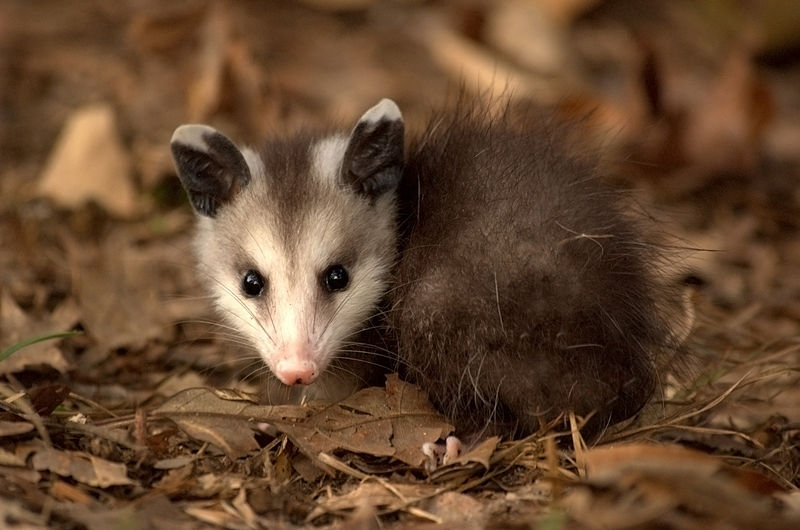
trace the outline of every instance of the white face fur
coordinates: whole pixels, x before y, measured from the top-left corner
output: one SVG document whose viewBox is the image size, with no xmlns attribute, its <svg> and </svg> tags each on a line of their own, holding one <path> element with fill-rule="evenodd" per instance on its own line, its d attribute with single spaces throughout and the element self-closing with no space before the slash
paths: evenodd
<svg viewBox="0 0 800 530">
<path fill-rule="evenodd" d="M 202 277 L 208 282 L 222 317 L 252 343 L 273 373 L 285 384 L 311 384 L 374 314 L 385 291 L 395 256 L 395 217 L 394 194 L 402 162 L 402 120 L 397 107 L 386 99 L 363 116 L 350 136 L 338 135 L 295 142 L 301 149 L 266 148 L 261 156 L 251 149 L 238 150 L 224 136 L 205 126 L 183 126 L 176 131 L 172 143 L 179 174 L 199 214 L 195 248 Z"/>
</svg>

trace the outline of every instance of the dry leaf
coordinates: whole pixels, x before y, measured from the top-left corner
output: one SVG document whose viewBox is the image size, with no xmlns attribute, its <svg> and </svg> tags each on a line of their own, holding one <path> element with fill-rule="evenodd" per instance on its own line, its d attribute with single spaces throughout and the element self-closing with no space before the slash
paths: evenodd
<svg viewBox="0 0 800 530">
<path fill-rule="evenodd" d="M 379 456 L 392 456 L 411 466 L 420 467 L 425 459 L 421 449 L 423 443 L 432 442 L 449 433 L 453 429 L 429 403 L 424 393 L 417 387 L 400 381 L 394 373 L 387 378 L 386 388 L 368 388 L 360 391 L 350 397 L 315 414 L 303 422 L 291 425 L 277 425 L 281 430 L 287 433 L 294 444 L 312 459 L 321 452 L 328 453 L 342 449 Z"/>
<path fill-rule="evenodd" d="M 174 469 L 181 468 L 191 464 L 195 460 L 195 456 L 190 455 L 179 456 L 179 457 L 163 459 L 157 461 L 152 465 L 156 469 L 169 470 Z"/>
<path fill-rule="evenodd" d="M 384 512 L 390 512 L 402 509 L 411 505 L 416 502 L 429 498 L 441 490 L 440 487 L 427 484 L 407 484 L 368 480 L 343 495 L 333 496 L 319 501 L 317 505 L 309 514 L 306 520 L 311 521 L 327 513 L 335 513 L 340 514 L 351 511 L 364 506 L 372 506 Z"/>
<path fill-rule="evenodd" d="M 24 421 L 0 421 L 0 438 L 22 434 L 32 431 L 34 427 L 31 423 Z"/>
<path fill-rule="evenodd" d="M 224 473 L 218 474 L 208 473 L 197 477 L 195 486 L 192 491 L 192 494 L 199 497 L 206 497 L 221 496 L 226 498 L 231 496 L 242 487 L 245 478 L 239 474 L 229 473 Z"/>
<path fill-rule="evenodd" d="M 243 522 L 238 514 L 230 513 L 220 506 L 209 508 L 204 505 L 199 505 L 195 506 L 188 506 L 184 508 L 184 512 L 200 521 L 214 526 L 218 528 L 225 528 L 235 530 L 247 530 L 250 528 Z"/>
<path fill-rule="evenodd" d="M 17 455 L 9 452 L 2 448 L 0 448 L 0 466 L 6 466 L 25 467 L 25 461 Z"/>
<path fill-rule="evenodd" d="M 160 416 L 168 418 L 177 424 L 190 437 L 213 444 L 221 449 L 230 459 L 236 459 L 260 448 L 254 437 L 253 429 L 256 421 L 267 422 L 294 420 L 305 417 L 308 412 L 303 407 L 287 405 L 279 406 L 261 406 L 254 403 L 251 397 L 235 391 L 224 391 L 218 392 L 204 388 L 193 388 L 178 393 L 152 412 L 153 416 Z"/>
<path fill-rule="evenodd" d="M 79 526 L 88 530 L 102 530 L 128 528 L 184 530 L 193 530 L 197 529 L 197 523 L 189 517 L 184 515 L 180 507 L 162 494 L 145 495 L 133 502 L 121 503 L 114 508 L 101 509 L 96 506 L 87 507 L 79 504 L 63 504 L 58 507 L 58 512 L 62 517 L 66 516 L 77 522 Z"/>
<path fill-rule="evenodd" d="M 74 111 L 68 120 L 57 141 L 39 181 L 38 192 L 41 196 L 51 199 L 59 205 L 67 208 L 76 209 L 92 199 L 110 213 L 122 217 L 131 217 L 138 212 L 135 192 L 131 179 L 131 165 L 128 153 L 121 142 L 113 109 L 109 104 L 96 104 Z"/>
<path fill-rule="evenodd" d="M 134 247 L 129 234 L 115 233 L 102 241 L 100 246 L 86 244 L 70 239 L 65 240 L 70 264 L 76 275 L 75 279 L 77 295 L 83 315 L 82 321 L 87 331 L 107 355 L 116 349 L 124 347 L 136 349 L 142 348 L 149 340 L 169 337 L 171 332 L 167 326 L 160 308 L 162 304 L 157 284 L 154 280 L 152 272 L 154 264 L 141 257 L 142 249 Z"/>
<path fill-rule="evenodd" d="M 597 495 L 589 499 L 579 492 L 569 495 L 567 504 L 573 507 L 572 514 L 580 521 L 590 521 L 601 527 L 619 527 L 634 517 L 644 524 L 672 518 L 677 528 L 699 518 L 711 516 L 743 528 L 757 528 L 769 519 L 771 528 L 795 528 L 800 521 L 789 523 L 777 506 L 774 494 L 783 491 L 782 487 L 764 475 L 748 470 L 728 466 L 719 458 L 678 446 L 666 446 L 641 444 L 593 448 L 585 453 L 589 484 L 599 488 L 605 488 L 615 500 L 612 505 L 605 506 L 603 496 Z M 630 503 L 628 510 L 619 510 L 619 502 Z"/>
<path fill-rule="evenodd" d="M 198 72 L 189 89 L 187 95 L 189 120 L 193 122 L 201 122 L 207 120 L 220 104 L 222 86 L 226 63 L 226 53 L 232 37 L 229 8 L 226 4 L 216 3 L 207 13 L 203 23 L 200 38 L 201 48 L 197 54 L 198 62 Z"/>
<path fill-rule="evenodd" d="M 85 505 L 91 505 L 97 502 L 89 495 L 80 489 L 65 482 L 60 480 L 54 482 L 50 490 L 52 496 L 57 499 Z"/>
<path fill-rule="evenodd" d="M 268 422 L 282 420 L 297 420 L 307 417 L 310 413 L 309 409 L 295 405 L 258 405 L 252 396 L 233 390 L 217 390 L 206 388 L 192 388 L 180 392 L 152 411 L 153 414 L 171 417 L 207 413 L 211 414 L 235 416 L 244 420 Z"/>
<path fill-rule="evenodd" d="M 32 388 L 28 392 L 29 398 L 36 413 L 42 416 L 48 416 L 59 406 L 70 393 L 70 388 L 62 383 L 57 383 Z"/>
<path fill-rule="evenodd" d="M 692 164 L 713 172 L 738 172 L 752 170 L 757 164 L 761 136 L 772 112 L 772 99 L 764 84 L 758 79 L 749 46 L 743 45 L 731 51 L 718 76 L 698 100 L 688 116 L 686 128 L 683 132 L 683 149 Z"/>
<path fill-rule="evenodd" d="M 573 62 L 563 26 L 556 21 L 550 13 L 537 3 L 526 0 L 513 0 L 499 3 L 489 12 L 486 31 L 486 39 L 494 47 L 513 59 L 517 63 L 529 71 L 552 77 L 563 77 L 572 73 L 574 69 Z"/>
<path fill-rule="evenodd" d="M 484 469 L 488 470 L 490 466 L 490 460 L 495 451 L 500 440 L 499 436 L 494 436 L 484 440 L 477 445 L 466 452 L 453 461 L 452 464 L 462 464 L 477 463 L 484 467 Z"/>
<path fill-rule="evenodd" d="M 234 417 L 227 417 L 200 413 L 193 417 L 179 416 L 171 418 L 183 432 L 194 439 L 211 443 L 222 450 L 231 460 L 239 459 L 252 451 L 258 450 L 259 446 L 254 437 L 250 422 Z"/>
<path fill-rule="evenodd" d="M 79 310 L 73 300 L 68 300 L 59 306 L 49 315 L 41 319 L 37 319 L 24 312 L 6 290 L 2 289 L 0 293 L 0 337 L 3 341 L 0 348 L 6 347 L 17 342 L 45 333 L 64 331 L 73 328 L 78 321 Z M 70 365 L 54 341 L 44 341 L 27 346 L 0 362 L 0 374 L 13 373 L 21 371 L 28 367 L 40 365 L 46 365 L 62 373 L 68 372 Z"/>
<path fill-rule="evenodd" d="M 38 471 L 47 470 L 65 477 L 71 477 L 80 482 L 90 486 L 104 488 L 112 486 L 136 484 L 127 475 L 125 464 L 112 462 L 86 453 L 73 451 L 61 451 L 54 449 L 41 449 L 34 454 L 32 462 L 34 468 Z"/>
</svg>

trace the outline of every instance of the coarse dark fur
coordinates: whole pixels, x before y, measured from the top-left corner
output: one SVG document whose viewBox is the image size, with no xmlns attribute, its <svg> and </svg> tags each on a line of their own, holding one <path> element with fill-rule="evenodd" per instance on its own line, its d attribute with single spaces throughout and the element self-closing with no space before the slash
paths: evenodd
<svg viewBox="0 0 800 530">
<path fill-rule="evenodd" d="M 394 289 L 389 294 L 393 309 L 388 320 L 398 334 L 398 355 L 409 376 L 429 393 L 434 402 L 454 420 L 460 430 L 475 431 L 494 423 L 519 434 L 529 434 L 568 411 L 591 418 L 582 431 L 587 437 L 638 412 L 655 391 L 659 358 L 672 353 L 678 339 L 665 318 L 669 308 L 679 307 L 678 293 L 668 288 L 660 276 L 661 253 L 641 228 L 638 218 L 625 211 L 621 193 L 600 182 L 593 149 L 582 149 L 571 140 L 569 128 L 535 109 L 484 108 L 463 104 L 433 120 L 424 135 L 410 145 L 399 195 L 403 236 Z"/>
</svg>

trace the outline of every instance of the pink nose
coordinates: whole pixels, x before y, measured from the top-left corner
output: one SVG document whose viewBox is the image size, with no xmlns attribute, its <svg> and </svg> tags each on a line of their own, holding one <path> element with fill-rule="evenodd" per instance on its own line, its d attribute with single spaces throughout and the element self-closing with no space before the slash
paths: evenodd
<svg viewBox="0 0 800 530">
<path fill-rule="evenodd" d="M 301 384 L 306 385 L 311 383 L 317 378 L 317 365 L 312 361 L 308 360 L 288 359 L 280 360 L 275 369 L 275 374 L 281 382 L 287 385 L 292 385 Z"/>
</svg>

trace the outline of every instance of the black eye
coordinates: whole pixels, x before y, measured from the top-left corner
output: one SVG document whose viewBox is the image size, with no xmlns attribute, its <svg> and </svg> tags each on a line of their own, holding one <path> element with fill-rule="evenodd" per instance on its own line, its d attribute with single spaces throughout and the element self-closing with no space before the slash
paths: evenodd
<svg viewBox="0 0 800 530">
<path fill-rule="evenodd" d="M 329 267 L 324 271 L 322 279 L 325 286 L 330 292 L 340 291 L 346 289 L 349 283 L 349 275 L 346 269 L 342 266 L 337 264 Z"/>
<path fill-rule="evenodd" d="M 253 297 L 258 296 L 264 289 L 266 282 L 262 275 L 258 271 L 252 270 L 247 270 L 242 279 L 242 289 L 246 295 Z"/>
</svg>

